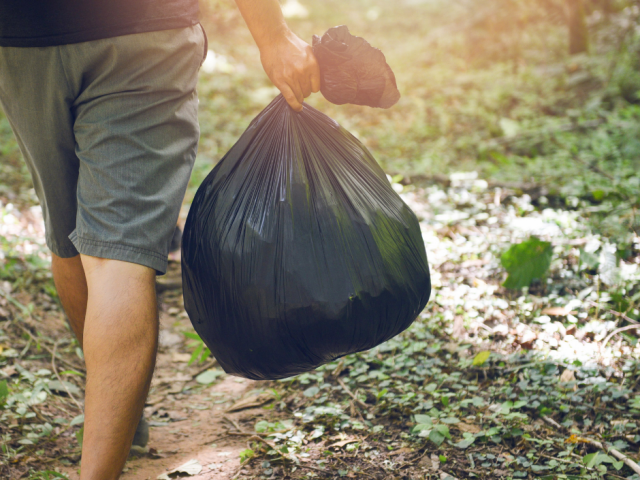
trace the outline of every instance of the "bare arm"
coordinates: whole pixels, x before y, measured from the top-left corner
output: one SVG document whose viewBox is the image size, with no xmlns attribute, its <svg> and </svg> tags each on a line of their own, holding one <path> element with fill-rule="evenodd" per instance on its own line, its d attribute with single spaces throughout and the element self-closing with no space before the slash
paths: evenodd
<svg viewBox="0 0 640 480">
<path fill-rule="evenodd" d="M 260 51 L 262 65 L 269 78 L 281 92 L 291 107 L 297 111 L 302 111 L 302 101 L 313 92 L 318 92 L 320 88 L 320 75 L 318 63 L 312 51 L 311 46 L 298 37 L 289 29 L 282 14 L 278 0 L 235 0 Z"/>
</svg>

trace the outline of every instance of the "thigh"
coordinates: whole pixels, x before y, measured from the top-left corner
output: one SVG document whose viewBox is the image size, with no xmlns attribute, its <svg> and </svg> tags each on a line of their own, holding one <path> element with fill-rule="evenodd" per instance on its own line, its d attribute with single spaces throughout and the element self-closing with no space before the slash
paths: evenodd
<svg viewBox="0 0 640 480">
<path fill-rule="evenodd" d="M 76 156 L 71 105 L 74 97 L 61 62 L 57 47 L 29 48 L 0 47 L 0 102 L 15 134 L 23 156 L 31 173 L 36 193 L 42 205 L 48 246 L 57 255 L 64 258 L 74 256 L 78 253 L 68 237 L 75 228 L 76 214 L 76 187 L 80 162 Z"/>
<path fill-rule="evenodd" d="M 85 69 L 83 91 L 74 103 L 75 121 L 76 154 L 80 161 L 76 229 L 71 239 L 82 254 L 143 264 L 160 272 L 166 271 L 168 249 L 195 158 L 199 134 L 196 89 L 197 74 L 204 55 L 204 38 L 202 28 L 198 25 L 190 28 L 124 36 L 80 45 L 69 51 L 64 61 L 74 68 L 76 63 Z"/>
</svg>

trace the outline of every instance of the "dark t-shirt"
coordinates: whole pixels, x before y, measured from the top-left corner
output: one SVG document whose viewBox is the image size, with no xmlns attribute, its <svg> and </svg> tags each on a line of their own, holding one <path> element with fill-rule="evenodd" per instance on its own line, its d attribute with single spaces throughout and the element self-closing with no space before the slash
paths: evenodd
<svg viewBox="0 0 640 480">
<path fill-rule="evenodd" d="M 31 47 L 40 47 L 76 43 L 129 34 L 185 27 L 198 23 L 199 17 L 199 9 L 198 0 L 0 0 L 0 46 Z"/>
</svg>

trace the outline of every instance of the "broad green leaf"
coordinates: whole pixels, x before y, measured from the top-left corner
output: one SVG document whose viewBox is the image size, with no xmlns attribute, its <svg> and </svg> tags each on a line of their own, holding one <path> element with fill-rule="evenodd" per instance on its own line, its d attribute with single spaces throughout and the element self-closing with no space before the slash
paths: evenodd
<svg viewBox="0 0 640 480">
<path fill-rule="evenodd" d="M 598 189 L 591 192 L 594 200 L 597 202 L 601 202 L 604 198 L 605 194 L 604 190 L 600 189 Z"/>
<path fill-rule="evenodd" d="M 449 428 L 445 425 L 441 424 L 434 426 L 434 429 L 440 433 L 440 434 L 449 439 L 451 439 L 451 434 L 450 436 Z"/>
<path fill-rule="evenodd" d="M 613 467 L 618 471 L 624 466 L 624 462 L 621 460 L 619 461 L 617 461 L 611 462 Z"/>
<path fill-rule="evenodd" d="M 256 423 L 255 427 L 255 431 L 261 433 L 268 431 L 269 427 L 269 422 L 264 420 Z"/>
<path fill-rule="evenodd" d="M 541 279 L 549 269 L 551 262 L 553 251 L 551 243 L 542 241 L 535 237 L 532 237 L 527 240 L 518 244 L 512 245 L 501 257 L 501 264 L 508 271 L 508 276 L 503 285 L 507 288 L 512 289 L 518 289 L 529 286 L 534 279 Z"/>
<path fill-rule="evenodd" d="M 255 452 L 251 449 L 246 449 L 240 452 L 240 459 L 241 463 L 243 463 L 248 460 L 252 458 L 255 454 Z"/>
<path fill-rule="evenodd" d="M 75 385 L 71 383 L 63 380 L 62 382 L 56 380 L 48 382 L 48 386 L 51 391 L 55 391 L 61 393 L 66 393 L 67 391 L 72 394 L 81 394 L 80 389 Z"/>
<path fill-rule="evenodd" d="M 439 446 L 444 442 L 445 438 L 445 436 L 441 434 L 438 430 L 434 429 L 430 432 L 429 437 L 429 438 L 435 445 Z"/>
<path fill-rule="evenodd" d="M 442 423 L 449 424 L 454 424 L 459 423 L 459 419 L 458 419 L 454 417 L 447 417 L 449 418 L 444 418 L 440 420 Z"/>
<path fill-rule="evenodd" d="M 432 419 L 433 418 L 428 415 L 418 414 L 414 416 L 415 421 L 417 424 L 432 425 Z"/>
<path fill-rule="evenodd" d="M 314 386 L 307 389 L 303 392 L 303 395 L 307 397 L 312 397 L 316 395 L 319 391 L 319 388 Z"/>
<path fill-rule="evenodd" d="M 83 426 L 78 432 L 76 432 L 76 438 L 78 443 L 81 448 L 83 444 L 83 442 L 84 427 Z"/>
<path fill-rule="evenodd" d="M 224 375 L 224 372 L 222 370 L 214 369 L 210 369 L 198 375 L 195 380 L 201 384 L 207 385 L 212 383 L 219 377 Z"/>
<path fill-rule="evenodd" d="M 67 370 L 60 372 L 60 375 L 65 375 L 67 374 L 81 376 L 85 377 L 84 376 L 86 375 L 82 373 L 74 370 Z"/>
<path fill-rule="evenodd" d="M 455 444 L 456 448 L 464 449 L 468 448 L 471 444 L 473 444 L 475 440 L 475 436 L 466 432 L 465 432 L 463 440 L 460 441 Z"/>
<path fill-rule="evenodd" d="M 85 423 L 84 422 L 84 414 L 82 414 L 77 416 L 72 419 L 69 425 L 72 426 L 73 426 Z"/>
<path fill-rule="evenodd" d="M 589 468 L 593 468 L 603 463 L 612 463 L 616 460 L 602 452 L 597 452 L 583 456 L 583 463 Z"/>
<path fill-rule="evenodd" d="M 2 380 L 1 382 L 0 380 L 0 404 L 3 404 L 8 396 L 9 393 L 8 388 L 8 384 L 6 380 Z"/>
<path fill-rule="evenodd" d="M 190 359 L 187 365 L 191 365 L 199 356 L 203 351 L 205 347 L 203 342 L 197 345 L 197 346 L 194 350 Z"/>
<path fill-rule="evenodd" d="M 429 430 L 433 428 L 433 425 L 429 424 L 416 424 L 411 431 L 413 433 L 417 433 L 421 432 L 425 430 Z"/>
<path fill-rule="evenodd" d="M 589 269 L 596 269 L 599 267 L 600 261 L 599 255 L 592 253 L 587 252 L 581 249 L 580 252 L 579 262 L 580 262 L 580 270 Z"/>
<path fill-rule="evenodd" d="M 490 356 L 491 352 L 489 351 L 480 351 L 474 358 L 472 362 L 472 365 L 478 367 L 483 365 L 487 361 Z"/>
</svg>

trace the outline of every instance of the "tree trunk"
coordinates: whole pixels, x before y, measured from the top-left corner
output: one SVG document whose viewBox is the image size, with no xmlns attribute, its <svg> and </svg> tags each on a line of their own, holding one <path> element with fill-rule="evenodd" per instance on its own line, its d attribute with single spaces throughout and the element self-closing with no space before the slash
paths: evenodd
<svg viewBox="0 0 640 480">
<path fill-rule="evenodd" d="M 589 47 L 588 40 L 588 32 L 586 22 L 586 15 L 583 0 L 567 0 L 569 32 L 569 53 L 572 55 L 587 52 Z"/>
</svg>

